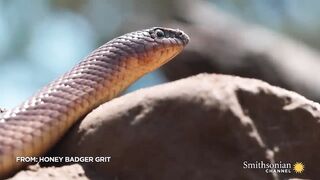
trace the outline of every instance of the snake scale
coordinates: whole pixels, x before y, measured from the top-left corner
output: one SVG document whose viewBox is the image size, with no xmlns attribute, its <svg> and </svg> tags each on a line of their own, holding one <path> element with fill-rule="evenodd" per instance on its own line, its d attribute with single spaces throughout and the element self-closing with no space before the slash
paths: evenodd
<svg viewBox="0 0 320 180">
<path fill-rule="evenodd" d="M 46 86 L 22 104 L 10 110 L 8 110 L 0 114 L 0 177 L 3 178 L 11 175 L 26 165 L 26 164 L 16 161 L 16 157 L 35 157 L 43 155 L 56 144 L 74 123 L 80 118 L 102 103 L 108 101 L 114 97 L 143 75 L 156 69 L 173 58 L 182 51 L 189 41 L 189 37 L 182 30 L 158 27 L 147 29 L 129 33 L 111 40 L 94 51 L 72 69 L 56 80 Z"/>
</svg>

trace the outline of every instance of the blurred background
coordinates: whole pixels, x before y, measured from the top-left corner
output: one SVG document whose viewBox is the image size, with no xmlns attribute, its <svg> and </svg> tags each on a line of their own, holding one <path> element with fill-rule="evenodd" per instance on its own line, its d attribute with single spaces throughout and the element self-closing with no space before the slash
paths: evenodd
<svg viewBox="0 0 320 180">
<path fill-rule="evenodd" d="M 124 33 L 153 26 L 167 26 L 184 30 L 191 36 L 191 42 L 185 51 L 174 60 L 159 70 L 144 77 L 129 88 L 127 92 L 137 89 L 186 77 L 203 72 L 230 74 L 261 79 L 275 85 L 295 91 L 315 101 L 320 101 L 320 56 L 318 52 L 320 45 L 320 10 L 320 1 L 314 0 L 305 1 L 297 0 L 205 0 L 91 0 L 80 0 L 76 1 L 66 0 L 35 0 L 31 2 L 22 0 L 1 0 L 0 5 L 0 71 L 1 75 L 0 98 L 0 107 L 11 108 L 25 100 L 39 89 L 68 70 L 94 49 L 113 38 Z"/>
</svg>

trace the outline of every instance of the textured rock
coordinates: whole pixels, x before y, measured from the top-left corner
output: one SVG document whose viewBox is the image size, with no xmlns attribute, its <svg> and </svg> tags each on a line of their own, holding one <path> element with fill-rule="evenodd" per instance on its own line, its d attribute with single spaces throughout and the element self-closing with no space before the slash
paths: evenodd
<svg viewBox="0 0 320 180">
<path fill-rule="evenodd" d="M 23 171 L 22 171 L 18 173 L 12 178 L 10 179 L 15 180 L 42 180 L 46 179 L 51 180 L 66 180 L 71 179 L 82 180 L 95 179 L 99 179 L 97 175 L 92 173 L 88 173 L 88 171 L 94 172 L 91 170 L 87 170 L 85 173 L 84 167 L 78 164 L 74 164 L 72 165 L 68 165 L 61 167 L 51 167 L 41 168 L 38 166 L 30 166 L 29 169 L 31 170 Z"/>
<path fill-rule="evenodd" d="M 66 156 L 112 156 L 111 163 L 85 163 L 91 168 L 86 171 L 86 175 L 93 169 L 103 176 L 121 179 L 261 179 L 308 178 L 317 178 L 320 171 L 318 164 L 320 160 L 319 149 L 320 130 L 319 129 L 320 110 L 319 104 L 308 100 L 297 94 L 268 84 L 258 80 L 223 75 L 204 74 L 150 88 L 140 90 L 113 100 L 102 105 L 86 116 L 80 123 L 75 126 L 54 151 L 55 155 Z M 300 175 L 294 173 L 288 174 L 275 174 L 267 173 L 263 170 L 243 168 L 243 161 L 253 162 L 257 161 L 272 162 L 304 162 L 306 170 Z"/>
</svg>

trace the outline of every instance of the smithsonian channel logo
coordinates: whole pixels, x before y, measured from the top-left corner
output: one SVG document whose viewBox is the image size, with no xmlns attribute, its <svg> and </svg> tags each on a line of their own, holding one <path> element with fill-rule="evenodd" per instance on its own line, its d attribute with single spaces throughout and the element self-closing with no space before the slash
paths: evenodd
<svg viewBox="0 0 320 180">
<path fill-rule="evenodd" d="M 305 165 L 301 162 L 290 163 L 288 162 L 280 162 L 282 161 L 272 163 L 268 162 L 260 161 L 251 162 L 247 161 L 244 161 L 243 164 L 243 169 L 261 169 L 265 171 L 267 173 L 273 173 L 282 174 L 280 173 L 287 174 L 293 173 L 302 174 L 305 169 Z"/>
</svg>

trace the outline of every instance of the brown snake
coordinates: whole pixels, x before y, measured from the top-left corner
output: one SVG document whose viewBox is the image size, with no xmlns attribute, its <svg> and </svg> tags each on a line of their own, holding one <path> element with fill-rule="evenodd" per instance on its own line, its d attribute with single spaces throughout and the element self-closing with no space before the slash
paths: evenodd
<svg viewBox="0 0 320 180">
<path fill-rule="evenodd" d="M 156 27 L 126 34 L 110 41 L 94 51 L 71 70 L 58 79 L 46 86 L 33 96 L 19 106 L 0 114 L 0 177 L 6 177 L 12 174 L 24 166 L 26 164 L 16 161 L 16 157 L 36 157 L 44 154 L 57 143 L 73 124 L 84 115 L 102 103 L 110 100 L 136 80 L 143 75 L 159 67 L 170 60 L 179 53 L 187 44 L 189 40 L 188 36 L 182 31 L 174 29 Z"/>
</svg>

